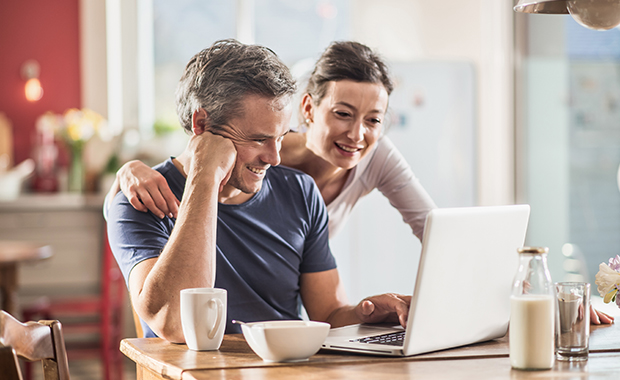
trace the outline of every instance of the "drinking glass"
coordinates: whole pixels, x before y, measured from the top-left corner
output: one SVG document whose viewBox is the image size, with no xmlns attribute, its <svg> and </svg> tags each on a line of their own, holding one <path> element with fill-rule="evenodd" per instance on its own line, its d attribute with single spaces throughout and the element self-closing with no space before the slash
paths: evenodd
<svg viewBox="0 0 620 380">
<path fill-rule="evenodd" d="M 590 284 L 582 282 L 561 282 L 555 284 L 557 304 L 556 319 L 556 359 L 563 361 L 580 361 L 587 360 L 589 352 L 590 312 Z"/>
</svg>

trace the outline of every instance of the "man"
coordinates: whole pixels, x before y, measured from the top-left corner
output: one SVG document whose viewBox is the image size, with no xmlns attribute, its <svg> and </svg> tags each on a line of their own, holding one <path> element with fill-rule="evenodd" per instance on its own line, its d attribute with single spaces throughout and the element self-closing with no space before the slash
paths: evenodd
<svg viewBox="0 0 620 380">
<path fill-rule="evenodd" d="M 311 177 L 292 169 L 278 166 L 281 140 L 289 129 L 295 83 L 285 65 L 268 49 L 224 39 L 194 56 L 188 64 L 177 88 L 177 110 L 182 126 L 193 134 L 183 154 L 156 166 L 181 202 L 177 218 L 160 218 L 134 210 L 122 193 L 116 195 L 109 210 L 108 227 L 111 246 L 128 284 L 133 306 L 143 322 L 145 336 L 159 336 L 173 342 L 184 342 L 180 319 L 180 289 L 200 287 L 220 287 L 228 290 L 228 317 L 226 333 L 239 332 L 238 326 L 231 323 L 232 319 L 247 321 L 300 318 L 299 297 L 311 319 L 329 322 L 335 327 L 353 323 L 397 320 L 405 326 L 410 297 L 387 295 L 371 297 L 354 306 L 348 305 L 328 243 L 327 216 L 323 201 Z"/>
</svg>

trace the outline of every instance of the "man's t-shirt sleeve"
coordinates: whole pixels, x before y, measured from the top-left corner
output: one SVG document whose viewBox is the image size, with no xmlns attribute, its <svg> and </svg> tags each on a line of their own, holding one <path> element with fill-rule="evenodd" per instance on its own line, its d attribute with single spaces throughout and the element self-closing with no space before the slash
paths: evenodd
<svg viewBox="0 0 620 380">
<path fill-rule="evenodd" d="M 336 268 L 336 263 L 329 246 L 328 221 L 328 216 L 324 201 L 314 181 L 310 180 L 306 185 L 305 188 L 308 193 L 306 197 L 310 223 L 310 229 L 305 241 L 303 259 L 300 268 L 301 273 L 317 272 L 329 270 Z"/>
<path fill-rule="evenodd" d="M 107 229 L 110 246 L 127 284 L 130 273 L 134 266 L 143 261 L 150 258 L 158 257 L 168 240 L 172 229 L 172 224 L 168 217 L 161 220 L 150 212 L 141 212 L 134 209 L 123 193 L 119 192 L 111 201 L 108 211 Z"/>
</svg>

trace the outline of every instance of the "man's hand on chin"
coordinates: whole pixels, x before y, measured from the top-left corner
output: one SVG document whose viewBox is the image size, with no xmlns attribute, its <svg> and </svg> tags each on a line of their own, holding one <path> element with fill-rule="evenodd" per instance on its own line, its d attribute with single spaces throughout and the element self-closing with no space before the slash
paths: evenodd
<svg viewBox="0 0 620 380">
<path fill-rule="evenodd" d="M 228 181 L 232 173 L 236 160 L 237 151 L 233 143 L 230 139 L 206 131 L 200 134 L 194 134 L 190 139 L 186 150 L 190 157 L 190 166 L 186 174 L 200 175 L 206 173 L 211 173 L 210 175 L 215 177 L 216 182 L 220 184 L 219 192 Z"/>
</svg>

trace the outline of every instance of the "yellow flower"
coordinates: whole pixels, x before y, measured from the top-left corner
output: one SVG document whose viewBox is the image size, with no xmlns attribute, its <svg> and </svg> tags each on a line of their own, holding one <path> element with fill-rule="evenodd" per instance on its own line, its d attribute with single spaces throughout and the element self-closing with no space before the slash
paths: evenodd
<svg viewBox="0 0 620 380">
<path fill-rule="evenodd" d="M 100 125 L 103 121 L 103 117 L 94 111 L 87 109 L 80 110 L 76 109 L 68 109 L 64 115 L 67 135 L 70 141 L 77 142 L 79 141 L 84 142 L 89 140 L 97 131 Z"/>
<path fill-rule="evenodd" d="M 596 279 L 595 282 L 597 286 L 597 289 L 602 298 L 604 296 L 604 302 L 608 303 L 619 290 L 615 287 L 620 284 L 620 273 L 612 269 L 606 263 L 601 263 L 599 266 L 599 272 L 595 275 Z"/>
<path fill-rule="evenodd" d="M 37 130 L 41 132 L 51 132 L 60 137 L 70 146 L 81 146 L 93 137 L 97 133 L 104 136 L 109 140 L 109 133 L 105 119 L 99 114 L 89 109 L 80 109 L 72 108 L 65 111 L 63 115 L 58 115 L 51 112 L 46 112 L 37 119 Z"/>
</svg>

